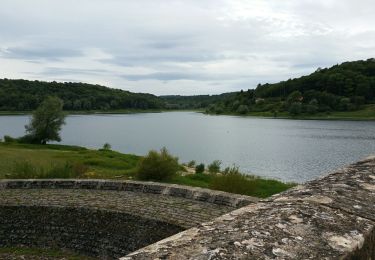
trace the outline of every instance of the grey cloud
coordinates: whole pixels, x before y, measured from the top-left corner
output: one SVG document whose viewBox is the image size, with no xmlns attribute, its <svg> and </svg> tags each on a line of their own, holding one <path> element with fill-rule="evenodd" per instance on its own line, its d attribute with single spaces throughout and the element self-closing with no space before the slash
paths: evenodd
<svg viewBox="0 0 375 260">
<path fill-rule="evenodd" d="M 16 47 L 12 48 L 8 48 L 0 52 L 0 56 L 7 58 L 13 59 L 32 60 L 46 59 L 47 60 L 58 60 L 62 58 L 69 57 L 75 57 L 82 56 L 82 52 L 77 50 L 68 49 L 50 48 L 32 48 L 34 47 L 27 48 L 23 48 Z"/>
<path fill-rule="evenodd" d="M 133 66 L 146 65 L 151 64 L 149 65 L 154 65 L 158 63 L 171 62 L 181 63 L 190 62 L 205 62 L 219 60 L 223 58 L 219 55 L 204 53 L 189 53 L 187 50 L 186 52 L 174 53 L 164 53 L 166 54 L 159 53 L 143 53 L 127 55 L 122 56 L 122 55 L 115 57 L 112 59 L 102 60 L 102 62 L 115 64 L 123 66 Z"/>
<path fill-rule="evenodd" d="M 121 77 L 130 81 L 154 80 L 167 81 L 189 80 L 196 81 L 206 81 L 210 82 L 219 81 L 238 81 L 253 80 L 259 77 L 258 76 L 246 74 L 246 75 L 237 74 L 233 75 L 221 74 L 205 74 L 201 73 L 173 72 L 157 72 L 159 73 L 139 74 L 125 74 L 121 75 Z"/>
<path fill-rule="evenodd" d="M 124 78 L 131 81 L 152 80 L 168 81 L 173 80 L 206 80 L 206 78 L 200 75 L 186 74 L 188 73 L 171 72 L 165 73 L 160 72 L 160 73 L 143 74 L 123 75 L 121 76 Z"/>
<path fill-rule="evenodd" d="M 49 67 L 45 69 L 38 75 L 58 76 L 65 75 L 83 75 L 81 74 L 88 75 L 99 74 L 104 73 L 108 73 L 108 71 L 103 69 L 85 69 L 67 68 Z"/>
<path fill-rule="evenodd" d="M 310 73 L 318 67 L 325 67 L 348 60 L 364 59 L 375 56 L 375 50 L 373 46 L 375 21 L 373 0 L 364 0 L 359 4 L 351 0 L 317 0 L 313 1 L 247 0 L 206 0 L 202 1 L 146 0 L 129 1 L 109 0 L 67 0 L 63 1 L 27 0 L 2 0 L 0 12 L 0 63 L 4 76 L 8 74 L 26 78 L 33 73 L 40 79 L 50 79 L 75 78 L 84 81 L 107 81 L 123 86 L 131 86 L 133 91 L 140 89 L 157 94 L 163 92 L 167 82 L 173 82 L 173 94 L 186 93 L 199 94 L 252 87 L 258 83 L 274 82 Z M 148 87 L 146 80 L 154 80 L 153 85 Z M 91 54 L 90 49 L 98 50 L 97 56 Z M 7 66 L 10 58 L 13 66 Z"/>
</svg>

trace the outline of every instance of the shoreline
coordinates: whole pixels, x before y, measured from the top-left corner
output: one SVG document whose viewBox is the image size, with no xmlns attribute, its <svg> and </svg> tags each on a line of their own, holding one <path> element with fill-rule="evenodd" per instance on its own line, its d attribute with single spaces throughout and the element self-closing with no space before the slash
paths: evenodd
<svg viewBox="0 0 375 260">
<path fill-rule="evenodd" d="M 99 110 L 83 111 L 63 111 L 69 115 L 89 115 L 114 114 L 112 115 L 119 114 L 135 114 L 150 113 L 154 113 L 175 112 L 201 112 L 201 110 L 188 109 L 186 110 L 176 110 L 156 109 L 152 109 L 148 110 L 113 110 L 103 111 Z M 30 115 L 34 112 L 32 111 L 0 111 L 0 116 L 6 116 L 25 115 Z"/>
<path fill-rule="evenodd" d="M 336 121 L 375 121 L 375 111 L 373 116 L 357 116 L 345 116 L 345 114 L 350 113 L 356 112 L 357 111 L 345 112 L 332 112 L 335 113 L 340 113 L 344 115 L 316 115 L 308 116 L 304 115 L 298 116 L 292 116 L 284 115 L 276 116 L 272 115 L 267 112 L 258 112 L 250 113 L 243 115 L 238 114 L 234 113 L 226 113 L 218 114 L 206 113 L 205 111 L 201 110 L 188 109 L 184 110 L 177 110 L 155 109 L 150 110 L 120 110 L 102 111 L 98 110 L 88 111 L 64 111 L 69 115 L 112 115 L 153 113 L 180 112 L 192 112 L 199 113 L 212 116 L 233 116 L 247 118 L 276 119 L 299 120 L 313 120 Z M 18 116 L 31 115 L 33 111 L 0 111 L 0 116 Z"/>
</svg>

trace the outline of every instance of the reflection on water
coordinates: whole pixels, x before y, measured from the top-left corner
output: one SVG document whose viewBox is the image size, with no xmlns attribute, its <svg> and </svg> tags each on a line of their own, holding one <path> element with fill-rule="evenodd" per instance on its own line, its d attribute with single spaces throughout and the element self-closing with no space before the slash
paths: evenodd
<svg viewBox="0 0 375 260">
<path fill-rule="evenodd" d="M 194 160 L 207 163 L 217 159 L 222 160 L 224 166 L 238 165 L 242 171 L 267 177 L 276 178 L 286 181 L 302 182 L 313 179 L 327 172 L 371 154 L 375 154 L 375 122 L 296 120 L 268 119 L 228 116 L 211 116 L 190 112 L 170 112 L 124 115 L 95 115 L 69 116 L 62 132 L 62 143 L 97 148 L 107 142 L 111 144 L 113 149 L 127 153 L 144 154 L 151 149 L 158 149 L 165 146 L 183 162 Z M 0 116 L 0 135 L 8 134 L 14 136 L 21 136 L 24 132 L 24 126 L 28 121 L 28 116 Z"/>
</svg>

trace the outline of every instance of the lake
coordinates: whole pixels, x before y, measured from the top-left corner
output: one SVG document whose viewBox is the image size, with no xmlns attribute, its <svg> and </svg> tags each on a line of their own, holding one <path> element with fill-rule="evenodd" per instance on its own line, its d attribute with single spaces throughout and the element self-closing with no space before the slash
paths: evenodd
<svg viewBox="0 0 375 260">
<path fill-rule="evenodd" d="M 313 179 L 335 169 L 375 153 L 375 122 L 365 121 L 331 121 L 309 120 L 268 119 L 249 117 L 225 116 L 213 116 L 192 112 L 167 112 L 163 113 L 148 113 L 117 115 L 74 115 L 68 116 L 62 131 L 62 144 L 76 145 L 99 149 L 106 142 L 111 143 L 112 149 L 125 153 L 144 155 L 151 149 L 159 149 L 165 146 L 173 154 L 179 157 L 181 163 L 193 160 L 207 164 L 215 160 L 221 160 L 225 166 L 237 165 L 243 172 L 286 181 L 302 182 Z M 24 126 L 29 120 L 29 116 L 0 116 L 0 135 L 20 136 L 24 134 Z"/>
</svg>

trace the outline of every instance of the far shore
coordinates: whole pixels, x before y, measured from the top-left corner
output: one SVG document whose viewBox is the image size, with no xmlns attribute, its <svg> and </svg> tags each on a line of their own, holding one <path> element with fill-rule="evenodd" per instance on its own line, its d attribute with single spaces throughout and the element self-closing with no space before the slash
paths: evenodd
<svg viewBox="0 0 375 260">
<path fill-rule="evenodd" d="M 252 117 L 256 118 L 275 119 L 309 120 L 313 120 L 354 121 L 375 121 L 375 111 L 367 110 L 350 111 L 344 112 L 336 111 L 328 113 L 320 113 L 312 115 L 304 114 L 296 116 L 292 116 L 285 112 L 278 113 L 275 117 L 274 113 L 268 111 L 264 112 L 250 112 L 246 114 L 242 115 L 234 113 L 229 113 L 213 114 L 207 113 L 201 109 L 186 109 L 182 110 L 174 109 L 169 110 L 167 109 L 151 109 L 147 110 L 135 109 L 129 109 L 125 110 L 101 110 L 79 111 L 64 111 L 69 115 L 89 115 L 112 114 L 127 114 L 150 113 L 178 112 L 194 112 L 201 113 L 209 115 L 218 116 L 226 115 L 227 116 Z M 32 115 L 32 111 L 0 111 L 0 116 Z"/>
</svg>

